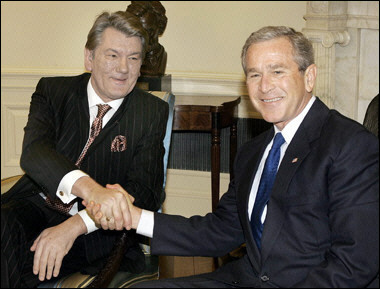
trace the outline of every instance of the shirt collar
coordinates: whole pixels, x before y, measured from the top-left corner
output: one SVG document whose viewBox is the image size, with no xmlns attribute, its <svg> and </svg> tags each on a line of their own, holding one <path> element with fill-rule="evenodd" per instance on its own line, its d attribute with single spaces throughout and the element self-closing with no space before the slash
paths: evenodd
<svg viewBox="0 0 380 289">
<path fill-rule="evenodd" d="M 88 98 L 89 108 L 95 107 L 98 104 L 105 104 L 105 102 L 98 96 L 93 87 L 91 83 L 91 79 L 90 77 L 87 88 Z M 115 112 L 119 108 L 122 103 L 124 99 L 123 98 L 115 100 L 106 103 L 111 106 L 111 107 Z"/>
<path fill-rule="evenodd" d="M 290 144 L 291 141 L 298 129 L 303 120 L 310 109 L 316 98 L 317 97 L 313 96 L 311 98 L 305 107 L 300 114 L 293 119 L 284 127 L 282 131 L 281 131 L 275 126 L 274 125 L 275 133 L 281 132 L 287 144 Z"/>
</svg>

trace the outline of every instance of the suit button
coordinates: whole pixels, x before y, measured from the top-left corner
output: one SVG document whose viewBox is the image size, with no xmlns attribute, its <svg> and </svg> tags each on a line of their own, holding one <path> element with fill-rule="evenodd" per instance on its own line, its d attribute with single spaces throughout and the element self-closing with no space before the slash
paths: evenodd
<svg viewBox="0 0 380 289">
<path fill-rule="evenodd" d="M 269 281 L 269 277 L 266 275 L 264 275 L 259 278 L 264 282 L 265 282 Z"/>
<path fill-rule="evenodd" d="M 236 285 L 239 284 L 239 281 L 232 281 L 232 284 Z"/>
<path fill-rule="evenodd" d="M 61 190 L 59 193 L 60 196 L 64 196 L 64 194 Z"/>
</svg>

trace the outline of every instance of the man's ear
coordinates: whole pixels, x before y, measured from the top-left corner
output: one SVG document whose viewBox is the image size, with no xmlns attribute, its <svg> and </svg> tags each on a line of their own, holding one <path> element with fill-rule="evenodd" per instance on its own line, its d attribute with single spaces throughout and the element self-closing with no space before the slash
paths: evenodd
<svg viewBox="0 0 380 289">
<path fill-rule="evenodd" d="M 305 87 L 307 91 L 307 92 L 311 93 L 315 85 L 317 72 L 317 69 L 315 64 L 311 64 L 306 70 L 304 76 Z"/>
<path fill-rule="evenodd" d="M 85 48 L 84 53 L 84 63 L 86 70 L 90 72 L 92 71 L 93 59 L 93 55 L 94 51 L 90 51 L 89 49 Z"/>
</svg>

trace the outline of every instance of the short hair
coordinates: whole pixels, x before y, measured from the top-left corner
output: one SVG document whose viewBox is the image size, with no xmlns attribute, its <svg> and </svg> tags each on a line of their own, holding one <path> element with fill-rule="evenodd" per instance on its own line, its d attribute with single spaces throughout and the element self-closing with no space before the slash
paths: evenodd
<svg viewBox="0 0 380 289">
<path fill-rule="evenodd" d="M 136 36 L 141 39 L 142 47 L 142 58 L 144 59 L 148 41 L 149 37 L 146 31 L 143 27 L 139 19 L 134 15 L 126 11 L 118 11 L 111 14 L 108 12 L 104 12 L 97 17 L 91 29 L 88 34 L 86 43 L 85 47 L 91 51 L 94 51 L 98 46 L 100 44 L 103 33 L 107 28 L 111 27 L 123 33 L 128 37 Z"/>
<path fill-rule="evenodd" d="M 288 39 L 292 45 L 293 49 L 294 59 L 298 66 L 300 71 L 306 71 L 307 67 L 314 63 L 314 54 L 312 44 L 301 32 L 296 32 L 293 28 L 282 26 L 266 26 L 251 34 L 245 43 L 242 50 L 241 59 L 244 72 L 247 73 L 246 68 L 246 57 L 247 51 L 251 45 L 261 42 L 283 37 Z"/>
</svg>

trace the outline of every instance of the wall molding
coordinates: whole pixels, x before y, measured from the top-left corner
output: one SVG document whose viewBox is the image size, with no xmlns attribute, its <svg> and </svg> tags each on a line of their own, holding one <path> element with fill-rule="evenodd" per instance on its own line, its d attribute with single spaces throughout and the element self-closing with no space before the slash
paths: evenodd
<svg viewBox="0 0 380 289">
<path fill-rule="evenodd" d="M 5 131 L 7 136 L 5 139 L 5 143 L 4 145 L 8 153 L 4 156 L 4 163 L 5 167 L 18 167 L 21 154 L 22 144 L 22 138 L 20 135 L 12 134 L 13 131 L 18 131 L 22 130 L 27 119 L 28 114 L 29 110 L 29 105 L 21 103 L 16 104 L 4 104 L 4 112 L 7 126 Z"/>
<path fill-rule="evenodd" d="M 306 26 L 302 31 L 312 41 L 315 54 L 315 61 L 318 71 L 314 93 L 330 108 L 338 109 L 341 113 L 360 122 L 363 120 L 366 108 L 371 99 L 378 93 L 378 57 L 379 1 L 307 1 L 306 13 L 304 17 Z"/>
<path fill-rule="evenodd" d="M 238 117 L 243 118 L 257 118 L 258 114 L 253 108 L 249 99 L 245 83 L 244 75 L 230 74 L 204 73 L 173 71 L 167 71 L 167 74 L 172 74 L 172 92 L 177 95 L 182 102 L 196 103 L 198 99 L 206 96 L 214 99 L 215 102 L 222 103 L 231 99 L 231 97 L 241 97 L 241 102 L 239 106 L 239 110 Z M 45 68 L 1 68 L 1 90 L 21 90 L 33 92 L 38 82 L 41 77 L 64 76 L 68 76 L 79 75 L 85 71 L 81 69 Z M 26 100 L 29 104 L 30 99 Z"/>
<path fill-rule="evenodd" d="M 228 74 L 204 73 L 191 73 L 171 71 L 173 72 L 167 72 L 172 75 L 172 84 L 173 92 L 183 95 L 192 94 L 199 94 L 222 95 L 220 96 L 226 95 L 235 96 L 246 95 L 247 91 L 245 83 L 244 75 Z"/>
<path fill-rule="evenodd" d="M 183 94 L 199 94 L 212 93 L 216 95 L 238 95 L 247 94 L 245 83 L 244 75 L 232 74 L 228 74 L 193 72 L 167 71 L 166 74 L 172 74 L 172 87 L 176 93 Z M 5 68 L 1 68 L 2 87 L 9 87 L 13 81 L 25 80 L 34 81 L 38 81 L 41 77 L 58 76 L 69 76 L 78 75 L 85 72 L 83 69 L 51 68 Z"/>
</svg>

